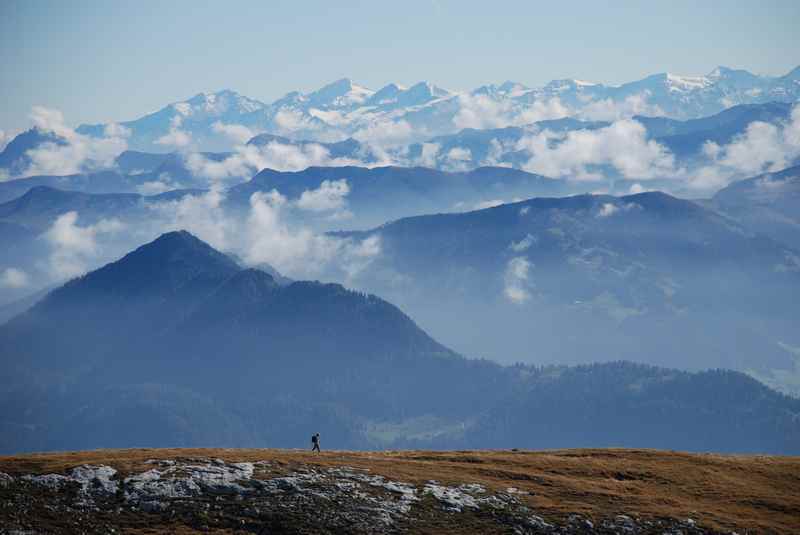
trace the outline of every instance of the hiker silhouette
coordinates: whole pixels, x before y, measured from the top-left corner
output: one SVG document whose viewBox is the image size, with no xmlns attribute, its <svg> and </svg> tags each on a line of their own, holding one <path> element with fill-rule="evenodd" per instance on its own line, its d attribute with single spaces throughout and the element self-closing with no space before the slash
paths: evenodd
<svg viewBox="0 0 800 535">
<path fill-rule="evenodd" d="M 314 451 L 321 452 L 320 447 L 320 435 L 318 432 L 313 435 L 312 436 L 312 446 L 313 444 L 312 451 Z"/>
</svg>

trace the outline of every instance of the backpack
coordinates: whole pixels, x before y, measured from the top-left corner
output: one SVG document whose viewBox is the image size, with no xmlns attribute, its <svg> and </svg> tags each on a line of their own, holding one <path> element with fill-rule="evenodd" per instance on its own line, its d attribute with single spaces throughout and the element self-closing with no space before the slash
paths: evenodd
<svg viewBox="0 0 800 535">
<path fill-rule="evenodd" d="M 318 438 L 316 434 L 314 435 L 312 435 L 312 443 L 316 444 L 318 442 Z"/>
</svg>

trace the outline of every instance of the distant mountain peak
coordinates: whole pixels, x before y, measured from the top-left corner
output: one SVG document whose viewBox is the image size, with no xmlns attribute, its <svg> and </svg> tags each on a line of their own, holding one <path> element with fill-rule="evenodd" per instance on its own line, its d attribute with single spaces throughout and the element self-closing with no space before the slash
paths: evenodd
<svg viewBox="0 0 800 535">
<path fill-rule="evenodd" d="M 197 243 L 206 245 L 205 243 L 186 230 L 178 230 L 174 231 L 170 231 L 162 234 L 152 242 L 142 247 L 150 245 L 166 243 L 170 243 L 174 244 L 190 242 Z"/>
<path fill-rule="evenodd" d="M 174 103 L 170 106 L 177 112 L 185 116 L 194 114 L 196 112 L 201 112 L 208 115 L 221 115 L 227 112 L 234 111 L 238 113 L 249 113 L 267 107 L 263 103 L 242 95 L 235 91 L 230 89 L 224 89 L 214 92 L 202 92 L 195 95 L 188 100 Z"/>
<path fill-rule="evenodd" d="M 426 81 L 422 81 L 415 84 L 406 90 L 401 92 L 398 98 L 398 103 L 407 106 L 412 106 L 424 104 L 437 99 L 446 97 L 451 95 L 450 92 Z"/>
<path fill-rule="evenodd" d="M 308 95 L 308 99 L 315 105 L 325 107 L 344 107 L 361 103 L 374 94 L 374 91 L 354 83 L 350 78 L 342 78 L 324 86 L 320 89 Z"/>
<path fill-rule="evenodd" d="M 718 78 L 724 76 L 729 73 L 734 72 L 734 69 L 721 65 L 714 68 L 707 76 L 713 78 Z"/>
<path fill-rule="evenodd" d="M 222 273 L 226 275 L 231 275 L 240 269 L 233 259 L 215 249 L 186 230 L 178 230 L 165 233 L 149 243 L 141 246 L 124 257 L 120 260 L 101 269 L 102 270 L 115 265 L 127 265 L 131 267 L 137 265 L 148 271 L 167 273 L 163 266 L 172 265 L 178 265 L 180 270 L 195 274 L 202 272 Z"/>
<path fill-rule="evenodd" d="M 404 86 L 393 82 L 388 84 L 381 89 L 381 91 L 385 90 L 390 91 L 403 91 L 407 89 L 408 88 Z"/>
<path fill-rule="evenodd" d="M 379 105 L 396 102 L 398 95 L 399 95 L 408 89 L 395 83 L 390 83 L 375 92 L 370 98 L 369 104 Z"/>
<path fill-rule="evenodd" d="M 410 93 L 415 93 L 426 94 L 432 97 L 440 97 L 448 95 L 450 92 L 427 81 L 420 81 L 407 90 Z"/>
<path fill-rule="evenodd" d="M 509 80 L 507 80 L 498 87 L 499 90 L 505 93 L 514 94 L 514 93 L 527 91 L 531 88 L 523 84 Z"/>
<path fill-rule="evenodd" d="M 800 81 L 800 66 L 797 66 L 781 78 L 788 80 Z"/>
<path fill-rule="evenodd" d="M 572 90 L 576 90 L 580 91 L 585 87 L 597 86 L 601 84 L 571 78 L 569 79 L 565 79 L 553 80 L 546 85 L 544 89 L 549 93 L 561 93 Z"/>
</svg>

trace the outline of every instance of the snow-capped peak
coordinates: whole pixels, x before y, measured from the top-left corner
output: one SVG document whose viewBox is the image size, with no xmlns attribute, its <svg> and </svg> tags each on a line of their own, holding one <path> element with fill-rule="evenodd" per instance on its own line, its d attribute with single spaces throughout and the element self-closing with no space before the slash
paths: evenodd
<svg viewBox="0 0 800 535">
<path fill-rule="evenodd" d="M 421 81 L 409 88 L 406 92 L 408 95 L 423 96 L 430 98 L 440 98 L 451 95 L 449 91 L 439 87 L 426 81 Z"/>
<path fill-rule="evenodd" d="M 567 91 L 576 89 L 579 90 L 585 87 L 600 85 L 595 83 L 574 79 L 562 79 L 560 80 L 553 80 L 546 85 L 544 89 L 549 93 L 562 93 Z"/>
<path fill-rule="evenodd" d="M 389 83 L 373 94 L 370 98 L 368 104 L 373 105 L 383 105 L 395 103 L 397 101 L 397 97 L 402 93 L 407 90 L 407 88 L 398 84 L 393 83 Z"/>
<path fill-rule="evenodd" d="M 307 96 L 314 106 L 325 107 L 345 107 L 362 103 L 375 93 L 372 90 L 354 83 L 348 78 L 343 78 L 325 86 Z"/>
<path fill-rule="evenodd" d="M 173 104 L 173 106 L 180 114 L 185 116 L 200 112 L 211 115 L 217 115 L 231 111 L 235 111 L 241 113 L 248 113 L 265 108 L 264 104 L 256 100 L 251 99 L 229 89 L 225 89 L 215 92 L 204 92 L 198 94 L 186 101 Z"/>
</svg>

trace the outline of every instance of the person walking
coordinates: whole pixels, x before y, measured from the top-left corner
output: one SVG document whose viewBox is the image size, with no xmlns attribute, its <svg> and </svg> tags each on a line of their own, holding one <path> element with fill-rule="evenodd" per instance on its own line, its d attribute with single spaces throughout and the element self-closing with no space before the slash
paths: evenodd
<svg viewBox="0 0 800 535">
<path fill-rule="evenodd" d="M 314 451 L 321 452 L 320 447 L 320 435 L 318 432 L 313 435 L 312 436 L 312 452 Z"/>
</svg>

